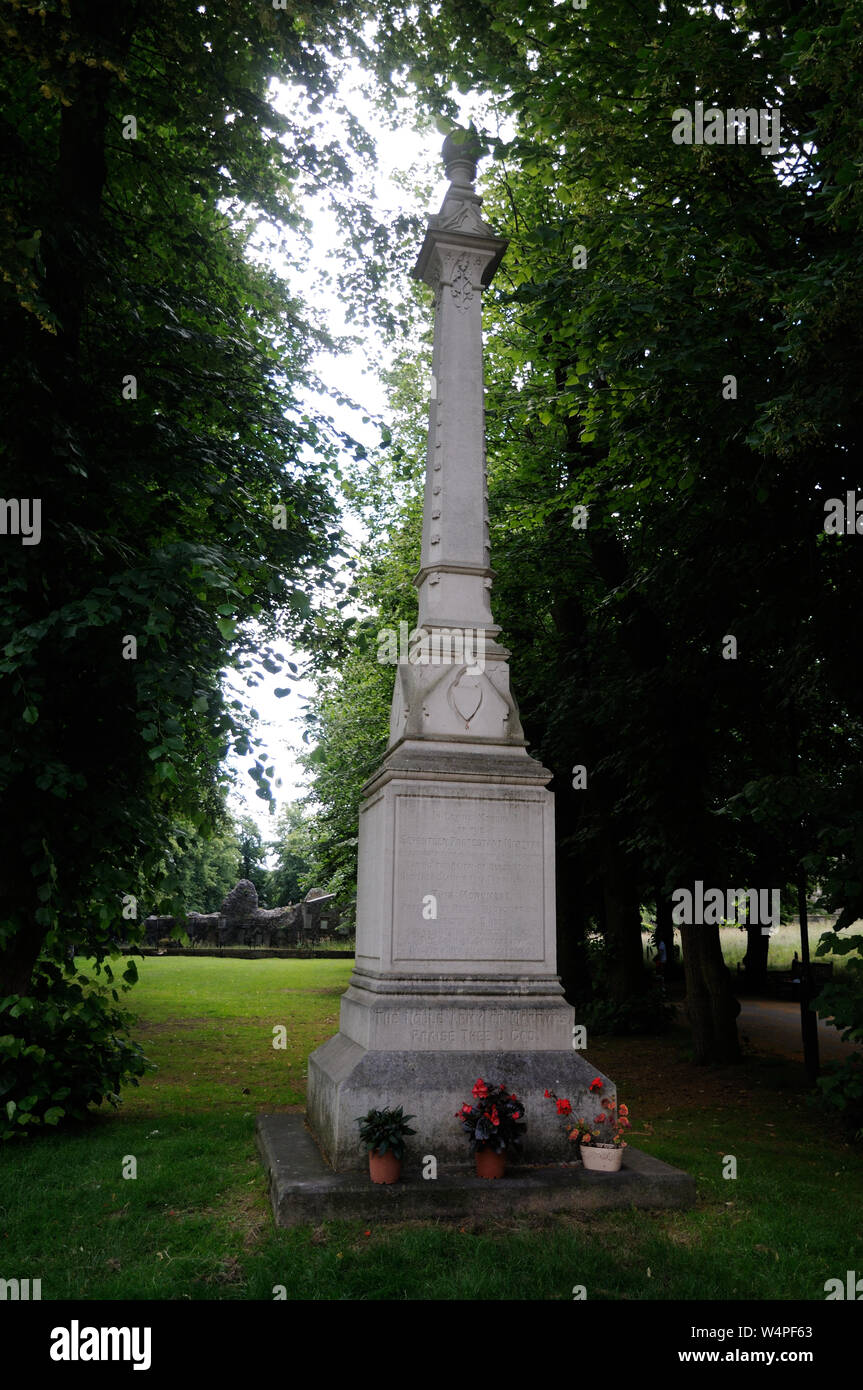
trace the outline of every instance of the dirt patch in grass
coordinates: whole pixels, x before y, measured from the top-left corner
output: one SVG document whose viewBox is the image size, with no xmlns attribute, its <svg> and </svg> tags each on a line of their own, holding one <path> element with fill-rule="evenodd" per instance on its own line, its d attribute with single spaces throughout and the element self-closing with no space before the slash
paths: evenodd
<svg viewBox="0 0 863 1390">
<path fill-rule="evenodd" d="M 260 1184 L 256 1183 L 257 1190 L 250 1190 L 239 1195 L 231 1201 L 231 1214 L 229 1225 L 239 1238 L 245 1251 L 249 1252 L 258 1248 L 268 1236 L 272 1227 L 272 1214 L 265 1196 L 260 1189 Z"/>
</svg>

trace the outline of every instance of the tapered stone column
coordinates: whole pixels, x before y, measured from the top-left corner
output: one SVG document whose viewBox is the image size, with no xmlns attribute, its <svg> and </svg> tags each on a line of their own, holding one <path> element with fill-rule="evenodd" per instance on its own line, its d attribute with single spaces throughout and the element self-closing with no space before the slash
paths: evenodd
<svg viewBox="0 0 863 1390">
<path fill-rule="evenodd" d="M 564 1157 L 561 1126 L 543 1092 L 549 1087 L 592 1116 L 597 1106 L 586 1090 L 596 1072 L 573 1046 L 573 1017 L 556 974 L 553 798 L 545 787 L 552 775 L 528 754 L 509 680 L 508 656 L 492 618 L 485 454 L 481 298 L 507 248 L 481 216 L 481 199 L 474 189 L 478 148 L 464 131 L 444 143 L 443 156 L 450 183 L 440 214 L 431 217 L 414 273 L 435 293 L 435 327 L 421 561 L 418 575 L 419 627 L 428 639 L 418 661 L 397 666 L 387 756 L 364 790 L 360 812 L 356 966 L 341 1004 L 340 1032 L 309 1057 L 308 1120 L 322 1148 L 338 1171 L 365 1165 L 354 1119 L 370 1108 L 401 1104 L 417 1117 L 410 1153 L 467 1165 L 470 1153 L 454 1114 L 478 1077 L 506 1083 L 526 1104 L 525 1159 L 540 1162 Z"/>
</svg>

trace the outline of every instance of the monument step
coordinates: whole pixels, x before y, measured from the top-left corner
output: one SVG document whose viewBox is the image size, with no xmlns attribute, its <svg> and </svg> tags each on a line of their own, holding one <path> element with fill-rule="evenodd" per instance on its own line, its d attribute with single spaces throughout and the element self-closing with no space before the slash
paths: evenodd
<svg viewBox="0 0 863 1390">
<path fill-rule="evenodd" d="M 513 1159 L 502 1180 L 477 1178 L 465 1144 L 465 1165 L 441 1164 L 434 1179 L 422 1177 L 423 1155 L 406 1155 L 401 1181 L 390 1185 L 372 1185 L 367 1170 L 335 1173 L 325 1162 L 301 1114 L 261 1115 L 257 1119 L 257 1146 L 268 1173 L 270 1194 L 276 1226 L 289 1227 L 325 1221 L 360 1219 L 364 1221 L 456 1220 L 481 1216 L 494 1217 L 636 1207 L 647 1209 L 684 1209 L 695 1205 L 695 1181 L 690 1175 L 632 1147 L 625 1149 L 622 1169 L 616 1173 L 587 1172 L 581 1164 L 525 1165 Z"/>
</svg>

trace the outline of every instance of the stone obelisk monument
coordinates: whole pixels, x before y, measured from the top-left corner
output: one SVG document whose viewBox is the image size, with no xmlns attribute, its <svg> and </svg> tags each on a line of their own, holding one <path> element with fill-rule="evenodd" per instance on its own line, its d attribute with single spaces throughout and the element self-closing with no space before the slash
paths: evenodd
<svg viewBox="0 0 863 1390">
<path fill-rule="evenodd" d="M 552 775 L 528 754 L 509 679 L 508 656 L 493 622 L 485 460 L 481 299 L 507 247 L 483 219 L 474 183 L 479 150 L 474 134 L 458 131 L 444 142 L 443 157 L 450 184 L 440 214 L 432 216 L 414 272 L 435 293 L 435 324 L 421 564 L 417 578 L 420 630 L 428 640 L 424 654 L 397 667 L 387 754 L 365 788 L 360 812 L 356 966 L 341 1004 L 340 1032 L 308 1058 L 308 1121 L 330 1163 L 339 1171 L 365 1166 L 355 1119 L 369 1109 L 400 1104 L 416 1117 L 409 1152 L 467 1165 L 472 1159 L 455 1114 L 478 1077 L 508 1085 L 526 1104 L 525 1160 L 539 1162 L 564 1158 L 562 1129 L 544 1089 L 569 1097 L 576 1113 L 594 1114 L 596 1102 L 585 1094 L 595 1071 L 573 1046 L 574 1018 L 556 974 L 553 795 L 545 788 Z"/>
</svg>

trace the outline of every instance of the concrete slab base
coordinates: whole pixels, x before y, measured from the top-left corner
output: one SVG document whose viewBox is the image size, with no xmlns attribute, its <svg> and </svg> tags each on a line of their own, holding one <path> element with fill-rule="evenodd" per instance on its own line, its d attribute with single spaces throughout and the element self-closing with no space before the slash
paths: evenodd
<svg viewBox="0 0 863 1390">
<path fill-rule="evenodd" d="M 491 1181 L 477 1178 L 472 1167 L 440 1166 L 436 1179 L 422 1179 L 422 1156 L 408 1156 L 400 1182 L 390 1185 L 372 1185 L 367 1172 L 334 1172 L 325 1162 L 301 1114 L 258 1115 L 256 1143 L 269 1176 L 269 1187 L 276 1225 L 284 1227 L 335 1220 L 397 1221 L 471 1218 L 622 1208 L 688 1208 L 695 1204 L 695 1181 L 690 1175 L 629 1146 L 619 1173 L 610 1174 L 587 1172 L 581 1164 L 532 1166 L 513 1161 L 504 1179 Z"/>
</svg>

